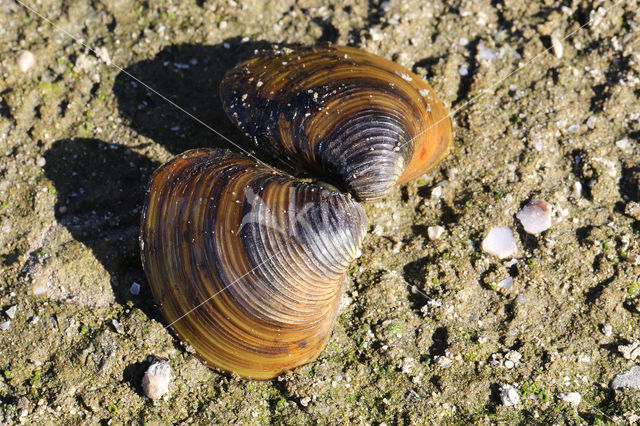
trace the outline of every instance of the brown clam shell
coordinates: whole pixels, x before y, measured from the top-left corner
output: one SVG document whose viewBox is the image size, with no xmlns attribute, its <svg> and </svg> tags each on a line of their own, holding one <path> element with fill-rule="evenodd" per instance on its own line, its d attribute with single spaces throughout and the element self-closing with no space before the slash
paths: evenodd
<svg viewBox="0 0 640 426">
<path fill-rule="evenodd" d="M 310 47 L 301 47 L 262 54 L 239 65 L 227 73 L 221 84 L 220 91 L 225 111 L 232 121 L 257 141 L 258 147 L 334 179 L 361 200 L 377 199 L 386 195 L 393 185 L 404 183 L 419 176 L 432 167 L 445 155 L 452 143 L 452 123 L 445 106 L 432 89 L 423 79 L 395 63 L 375 55 L 350 47 L 325 45 Z"/>
<path fill-rule="evenodd" d="M 302 182 L 228 151 L 200 149 L 185 152 L 159 168 L 152 177 L 143 208 L 140 240 L 143 266 L 155 298 L 166 320 L 181 339 L 189 343 L 203 360 L 212 366 L 248 378 L 267 379 L 315 359 L 326 344 L 336 317 L 346 271 L 357 253 L 366 231 L 366 217 L 361 207 L 348 196 L 323 186 Z"/>
</svg>

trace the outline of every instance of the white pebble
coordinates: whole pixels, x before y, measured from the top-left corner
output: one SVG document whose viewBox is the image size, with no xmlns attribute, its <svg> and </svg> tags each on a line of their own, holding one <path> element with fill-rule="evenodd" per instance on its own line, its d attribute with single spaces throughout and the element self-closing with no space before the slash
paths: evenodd
<svg viewBox="0 0 640 426">
<path fill-rule="evenodd" d="M 582 184 L 579 182 L 575 182 L 574 185 L 574 191 L 575 195 L 579 197 L 582 193 Z"/>
<path fill-rule="evenodd" d="M 160 399 L 168 390 L 169 384 L 171 380 L 171 368 L 169 363 L 165 360 L 155 359 L 145 373 L 142 382 L 142 387 L 146 396 L 151 399 Z"/>
<path fill-rule="evenodd" d="M 14 306 L 9 307 L 5 312 L 7 316 L 11 319 L 14 319 L 17 311 L 17 305 L 12 305 Z"/>
<path fill-rule="evenodd" d="M 605 337 L 609 337 L 612 335 L 613 329 L 611 325 L 612 324 L 606 323 L 608 324 L 603 325 L 602 329 L 602 333 L 603 333 Z"/>
<path fill-rule="evenodd" d="M 33 295 L 41 295 L 46 293 L 46 287 L 40 285 L 33 287 L 33 291 L 32 289 Z"/>
<path fill-rule="evenodd" d="M 628 370 L 624 373 L 615 376 L 611 383 L 611 387 L 613 390 L 617 390 L 625 388 L 640 389 L 640 365 L 635 365 Z"/>
<path fill-rule="evenodd" d="M 551 226 L 551 210 L 549 204 L 545 201 L 540 199 L 536 199 L 531 201 L 522 209 L 516 214 L 517 219 L 520 221 L 525 231 L 531 234 L 538 234 L 550 228 Z"/>
<path fill-rule="evenodd" d="M 501 386 L 500 391 L 500 397 L 503 405 L 508 407 L 512 406 L 516 406 L 520 404 L 520 396 L 518 391 L 511 385 L 506 384 Z"/>
<path fill-rule="evenodd" d="M 551 40 L 552 49 L 554 54 L 558 59 L 562 58 L 563 54 L 563 46 L 561 40 L 554 34 L 552 34 L 550 38 Z"/>
<path fill-rule="evenodd" d="M 482 242 L 482 250 L 487 253 L 498 257 L 501 259 L 512 256 L 517 251 L 516 243 L 511 229 L 507 227 L 493 227 Z"/>
<path fill-rule="evenodd" d="M 19 53 L 16 61 L 19 69 L 23 72 L 25 72 L 32 68 L 35 62 L 35 58 L 33 54 L 29 51 L 23 51 Z"/>
<path fill-rule="evenodd" d="M 45 158 L 43 157 L 38 157 L 38 159 L 36 161 L 36 165 L 40 167 L 41 167 L 45 166 L 46 162 Z"/>
<path fill-rule="evenodd" d="M 504 364 L 507 369 L 512 369 L 514 366 L 515 365 L 513 361 L 509 360 L 506 360 Z"/>
<path fill-rule="evenodd" d="M 634 360 L 640 356 L 640 342 L 638 341 L 632 340 L 630 344 L 626 345 L 618 345 L 618 351 L 622 354 L 625 359 Z"/>
<path fill-rule="evenodd" d="M 469 40 L 467 38 L 463 37 L 459 39 L 459 42 L 460 46 L 465 46 L 469 44 Z"/>
<path fill-rule="evenodd" d="M 0 323 L 0 331 L 4 331 L 4 330 L 8 329 L 12 321 L 8 320 L 7 321 Z"/>
<path fill-rule="evenodd" d="M 95 50 L 95 52 L 97 57 L 107 65 L 111 65 L 111 61 L 109 53 L 106 47 L 100 47 Z"/>
<path fill-rule="evenodd" d="M 435 199 L 437 199 L 441 197 L 443 193 L 443 190 L 441 186 L 437 186 L 433 188 L 431 192 L 431 197 Z"/>
<path fill-rule="evenodd" d="M 134 281 L 130 287 L 130 293 L 133 295 L 137 295 L 140 293 L 140 289 L 141 287 L 139 283 L 135 282 Z"/>
<path fill-rule="evenodd" d="M 570 392 L 566 393 L 562 393 L 558 395 L 558 398 L 563 401 L 570 403 L 572 406 L 576 407 L 580 404 L 581 400 L 581 394 L 577 392 Z"/>
<path fill-rule="evenodd" d="M 437 225 L 435 226 L 429 226 L 427 230 L 429 240 L 435 240 L 440 238 L 443 234 L 445 230 L 442 226 Z"/>
<path fill-rule="evenodd" d="M 478 57 L 482 60 L 491 60 L 495 58 L 496 54 L 494 50 L 487 47 L 483 44 L 480 44 L 478 48 Z"/>
<path fill-rule="evenodd" d="M 497 287 L 508 291 L 509 289 L 510 291 L 513 285 L 513 279 L 512 277 L 508 277 L 498 282 Z"/>
<path fill-rule="evenodd" d="M 621 139 L 616 142 L 616 146 L 621 149 L 625 149 L 627 148 L 629 143 L 628 139 L 624 138 L 626 139 Z"/>
<path fill-rule="evenodd" d="M 469 72 L 468 68 L 464 67 L 460 67 L 458 71 L 461 76 L 466 76 L 470 73 Z"/>
</svg>

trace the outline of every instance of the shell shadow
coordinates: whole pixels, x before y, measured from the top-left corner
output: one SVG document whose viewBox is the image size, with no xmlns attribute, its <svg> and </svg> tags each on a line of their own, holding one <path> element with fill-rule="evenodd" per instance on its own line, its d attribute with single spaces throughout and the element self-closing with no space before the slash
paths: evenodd
<svg viewBox="0 0 640 426">
<path fill-rule="evenodd" d="M 122 303 L 135 297 L 128 292 L 133 281 L 144 282 L 144 275 L 141 267 L 138 244 L 140 210 L 146 185 L 150 175 L 159 164 L 120 145 L 107 143 L 97 139 L 74 138 L 55 141 L 45 154 L 46 163 L 44 169 L 46 177 L 52 181 L 56 190 L 55 216 L 58 222 L 67 228 L 73 238 L 87 246 L 110 275 L 116 300 Z M 149 315 L 152 297 L 147 287 L 143 286 L 136 304 Z"/>
<path fill-rule="evenodd" d="M 70 138 L 56 141 L 45 154 L 45 174 L 54 184 L 57 195 L 55 214 L 57 221 L 68 229 L 73 238 L 87 246 L 110 275 L 116 300 L 121 303 L 132 301 L 150 317 L 158 317 L 149 288 L 144 284 L 138 297 L 131 295 L 129 289 L 132 282 L 146 283 L 140 260 L 138 241 L 140 213 L 148 180 L 159 163 L 133 152 L 125 146 L 107 143 L 98 139 Z M 226 71 L 254 54 L 255 50 L 272 48 L 272 44 L 265 42 L 241 43 L 240 39 L 228 39 L 224 44 L 209 46 L 185 44 L 166 47 L 152 59 L 133 64 L 117 75 L 113 90 L 117 100 L 119 111 L 132 129 L 162 145 L 175 154 L 197 147 L 223 147 L 238 150 L 216 135 L 204 125 L 144 86 L 142 82 L 234 141 L 245 141 L 242 147 L 247 149 L 247 138 L 227 119 L 218 96 L 218 86 Z"/>
<path fill-rule="evenodd" d="M 250 150 L 248 138 L 230 122 L 223 109 L 219 96 L 219 85 L 225 73 L 239 63 L 255 55 L 256 50 L 271 49 L 277 45 L 264 41 L 242 43 L 239 38 L 231 38 L 221 44 L 209 45 L 180 44 L 166 47 L 153 58 L 135 63 L 117 75 L 113 87 L 121 116 L 127 119 L 129 126 L 137 132 L 164 146 L 173 154 L 178 154 L 192 148 L 215 147 L 227 148 L 237 152 L 238 148 L 211 130 L 215 129 L 245 150 Z"/>
</svg>

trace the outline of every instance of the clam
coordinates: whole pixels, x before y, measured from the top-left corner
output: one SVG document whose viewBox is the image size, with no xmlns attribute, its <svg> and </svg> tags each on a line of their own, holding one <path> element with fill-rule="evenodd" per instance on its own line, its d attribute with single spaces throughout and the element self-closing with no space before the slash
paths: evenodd
<svg viewBox="0 0 640 426">
<path fill-rule="evenodd" d="M 255 57 L 239 65 L 227 73 L 220 86 L 220 93 L 227 116 L 256 141 L 258 148 L 306 168 L 337 183 L 362 201 L 383 198 L 394 185 L 407 182 L 423 174 L 441 160 L 451 145 L 453 136 L 451 120 L 443 103 L 424 79 L 388 60 L 352 47 L 324 45 L 283 50 Z"/>
<path fill-rule="evenodd" d="M 200 149 L 185 152 L 159 168 L 151 179 L 142 214 L 141 241 L 142 263 L 155 298 L 163 314 L 176 333 L 193 347 L 198 355 L 210 365 L 248 378 L 267 379 L 316 358 L 327 342 L 336 317 L 346 271 L 357 253 L 366 231 L 366 219 L 362 207 L 348 196 L 319 184 L 302 182 L 228 151 Z"/>
<path fill-rule="evenodd" d="M 382 198 L 395 185 L 417 177 L 439 161 L 452 143 L 451 123 L 445 107 L 425 81 L 391 61 L 349 47 L 320 46 L 264 54 L 237 66 L 226 75 L 219 88 L 227 115 L 258 143 L 258 148 L 301 166 L 319 179 L 314 182 L 304 181 L 230 151 L 205 149 L 186 151 L 159 168 L 152 176 L 143 207 L 140 238 L 142 263 L 154 296 L 168 324 L 210 366 L 247 378 L 268 379 L 315 359 L 326 345 L 336 318 L 346 274 L 365 236 L 367 221 L 362 207 L 340 187 L 361 201 Z"/>
</svg>

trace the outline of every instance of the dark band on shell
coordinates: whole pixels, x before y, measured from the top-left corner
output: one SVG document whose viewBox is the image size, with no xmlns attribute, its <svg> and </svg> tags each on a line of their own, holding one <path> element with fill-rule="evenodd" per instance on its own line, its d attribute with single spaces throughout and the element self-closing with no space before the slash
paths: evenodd
<svg viewBox="0 0 640 426">
<path fill-rule="evenodd" d="M 155 298 L 166 319 L 181 338 L 193 346 L 199 356 L 212 366 L 249 378 L 266 379 L 315 359 L 327 342 L 336 317 L 346 271 L 357 253 L 366 231 L 366 219 L 362 208 L 349 197 L 320 185 L 302 182 L 228 151 L 199 149 L 185 152 L 159 168 L 152 177 L 143 209 L 141 236 L 142 262 Z"/>
<path fill-rule="evenodd" d="M 414 179 L 436 164 L 447 152 L 452 142 L 452 125 L 442 101 L 423 79 L 393 62 L 354 48 L 339 46 L 317 46 L 290 49 L 258 56 L 239 65 L 227 74 L 220 85 L 221 98 L 228 116 L 249 135 L 257 139 L 261 148 L 337 180 L 361 200 L 377 199 L 386 195 L 392 186 Z"/>
</svg>

